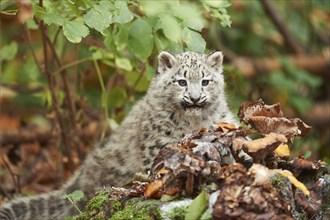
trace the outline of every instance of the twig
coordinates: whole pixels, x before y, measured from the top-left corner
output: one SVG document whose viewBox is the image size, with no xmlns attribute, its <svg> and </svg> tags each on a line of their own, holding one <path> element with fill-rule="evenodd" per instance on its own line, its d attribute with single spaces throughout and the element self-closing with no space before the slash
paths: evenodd
<svg viewBox="0 0 330 220">
<path fill-rule="evenodd" d="M 9 172 L 15 186 L 16 192 L 21 193 L 20 185 L 19 180 L 19 175 L 14 173 L 11 169 L 9 165 L 6 160 L 2 157 L 3 164 L 4 164 Z"/>
<path fill-rule="evenodd" d="M 97 73 L 101 88 L 102 94 L 101 98 L 101 102 L 103 106 L 101 107 L 104 107 L 105 118 L 107 121 L 109 117 L 108 114 L 108 103 L 106 99 L 104 99 L 104 98 L 106 94 L 106 88 L 103 79 L 102 74 L 100 68 L 96 59 L 93 59 L 93 64 L 94 62 L 95 69 Z M 106 127 L 104 127 L 104 128 L 101 135 L 101 139 L 103 139 L 105 135 L 106 129 Z"/>
<path fill-rule="evenodd" d="M 32 54 L 32 56 L 36 64 L 41 72 L 43 72 L 43 70 L 37 58 L 34 50 L 31 43 L 31 38 L 30 33 L 26 25 L 25 26 L 24 28 L 26 33 L 26 38 Z"/>
<path fill-rule="evenodd" d="M 72 199 L 71 200 L 70 195 L 65 194 L 66 197 L 70 202 L 78 211 L 81 215 L 82 213 L 82 212 Z"/>
<path fill-rule="evenodd" d="M 74 166 L 70 150 L 70 143 L 67 132 L 65 128 L 65 123 L 60 112 L 58 105 L 57 97 L 55 93 L 54 80 L 54 76 L 51 75 L 49 69 L 48 60 L 47 41 L 47 37 L 45 29 L 46 29 L 44 24 L 42 20 L 39 23 L 39 27 L 41 31 L 42 35 L 43 50 L 44 56 L 45 68 L 44 72 L 47 78 L 48 84 L 50 90 L 52 101 L 52 107 L 55 113 L 58 122 L 60 127 L 60 131 L 62 138 L 63 143 L 65 147 L 64 149 L 67 156 L 68 156 L 69 168 L 72 173 L 74 172 Z M 43 8 L 43 1 L 39 0 L 39 6 Z"/>
<path fill-rule="evenodd" d="M 268 0 L 261 0 L 260 2 L 264 9 L 266 13 L 269 17 L 270 19 L 276 27 L 283 37 L 287 45 L 292 49 L 294 53 L 299 54 L 303 54 L 304 52 L 302 48 L 297 44 L 295 40 L 290 33 L 285 23 L 277 11 L 272 1 Z"/>
<path fill-rule="evenodd" d="M 57 41 L 59 34 L 62 29 L 61 25 L 56 32 L 56 33 L 53 40 L 52 44 L 55 45 Z"/>
<path fill-rule="evenodd" d="M 138 84 L 142 78 L 145 72 L 146 67 L 145 66 L 144 64 L 140 72 L 139 76 L 135 82 L 133 86 L 133 92 L 135 90 Z"/>
<path fill-rule="evenodd" d="M 129 98 L 134 92 L 138 84 L 141 80 L 144 74 L 145 74 L 145 70 L 146 68 L 144 64 L 140 72 L 138 77 L 134 83 L 133 87 L 129 90 L 127 95 L 127 99 L 129 99 Z"/>
<path fill-rule="evenodd" d="M 8 193 L 7 192 L 2 186 L 0 183 L 0 190 L 3 195 L 4 193 L 4 196 L 10 199 L 10 200 L 14 198 Z"/>
<path fill-rule="evenodd" d="M 92 61 L 94 59 L 90 57 L 86 57 L 88 58 L 85 58 L 71 62 L 61 66 L 61 67 L 54 72 L 52 73 L 55 74 L 56 74 L 60 72 L 65 69 L 67 69 L 71 67 L 75 66 L 81 63 L 88 61 Z"/>
<path fill-rule="evenodd" d="M 64 85 L 64 91 L 66 95 L 69 109 L 70 119 L 71 117 L 72 128 L 76 129 L 75 128 L 75 111 L 74 102 L 71 95 L 67 81 L 67 74 L 66 69 L 62 69 L 60 72 L 61 77 L 63 85 Z M 54 57 L 55 57 L 55 61 L 57 64 L 58 68 L 61 68 L 62 65 L 60 60 L 52 43 L 47 35 L 45 35 L 45 38 L 48 45 L 51 50 Z"/>
</svg>

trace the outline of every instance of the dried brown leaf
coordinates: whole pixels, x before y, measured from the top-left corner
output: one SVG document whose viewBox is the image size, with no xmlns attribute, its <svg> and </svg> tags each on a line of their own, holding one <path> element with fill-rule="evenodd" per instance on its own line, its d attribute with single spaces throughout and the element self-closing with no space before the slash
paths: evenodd
<svg viewBox="0 0 330 220">
<path fill-rule="evenodd" d="M 294 169 L 303 170 L 315 170 L 319 168 L 319 164 L 315 162 L 309 161 L 303 158 L 294 158 L 290 163 Z"/>
<path fill-rule="evenodd" d="M 283 135 L 274 133 L 270 133 L 270 134 L 265 135 L 265 137 L 259 139 L 253 140 L 246 140 L 236 139 L 233 143 L 233 148 L 236 149 L 241 149 L 241 148 L 251 156 L 253 157 L 255 162 L 263 160 L 265 157 L 273 153 L 276 148 L 281 144 L 286 143 L 287 141 L 286 137 Z"/>
<path fill-rule="evenodd" d="M 223 122 L 216 123 L 216 126 L 219 126 L 217 127 L 221 130 L 219 131 L 225 132 L 232 131 L 237 129 L 236 125 L 224 122 Z"/>
<path fill-rule="evenodd" d="M 256 116 L 275 117 L 283 117 L 283 114 L 280 108 L 280 104 L 268 105 L 267 105 L 260 99 L 257 101 L 252 102 L 248 101 L 244 102 L 240 107 L 238 114 L 239 119 L 244 122 L 248 124 L 251 116 Z"/>
<path fill-rule="evenodd" d="M 261 100 L 254 102 L 246 102 L 242 104 L 239 110 L 238 117 L 247 124 L 262 134 L 277 133 L 285 135 L 291 142 L 297 136 L 303 136 L 307 134 L 311 128 L 298 118 L 290 119 L 284 117 L 279 104 L 269 105 L 263 104 L 265 103 Z"/>
<path fill-rule="evenodd" d="M 151 182 L 146 186 L 146 188 L 144 192 L 144 196 L 149 198 L 153 197 L 154 198 L 157 193 L 163 188 L 163 184 L 161 180 L 155 180 Z M 157 198 L 160 196 L 156 196 Z"/>
</svg>

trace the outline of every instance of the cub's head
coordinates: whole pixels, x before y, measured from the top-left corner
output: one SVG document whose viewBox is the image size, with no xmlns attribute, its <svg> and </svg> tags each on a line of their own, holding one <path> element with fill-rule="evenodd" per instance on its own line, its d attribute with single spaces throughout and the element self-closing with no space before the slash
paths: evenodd
<svg viewBox="0 0 330 220">
<path fill-rule="evenodd" d="M 208 55 L 191 52 L 186 52 L 174 55 L 168 52 L 161 52 L 158 57 L 158 64 L 157 73 L 152 84 L 154 93 L 154 97 L 158 98 L 163 101 L 162 106 L 170 110 L 170 108 L 180 110 L 188 114 L 200 114 L 220 103 L 224 96 L 224 80 L 222 72 L 222 66 L 223 56 L 221 52 L 217 51 Z"/>
</svg>

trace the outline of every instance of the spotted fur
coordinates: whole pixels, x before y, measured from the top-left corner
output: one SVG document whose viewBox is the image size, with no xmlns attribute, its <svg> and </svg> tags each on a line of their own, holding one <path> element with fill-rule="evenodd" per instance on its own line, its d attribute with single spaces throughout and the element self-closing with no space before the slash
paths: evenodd
<svg viewBox="0 0 330 220">
<path fill-rule="evenodd" d="M 174 55 L 167 52 L 160 52 L 158 59 L 158 66 L 157 71 L 144 98 L 137 103 L 116 131 L 107 140 L 96 147 L 73 177 L 62 189 L 33 197 L 19 198 L 0 207 L 0 219 L 62 219 L 66 216 L 74 214 L 76 210 L 68 202 L 60 197 L 65 193 L 69 193 L 77 189 L 81 190 L 90 198 L 98 190 L 105 186 L 121 186 L 129 182 L 136 172 L 146 172 L 160 148 L 177 143 L 184 135 L 191 130 L 209 126 L 220 121 L 225 121 L 237 124 L 229 109 L 225 97 L 224 87 L 225 85 L 222 70 L 222 61 L 223 57 L 221 52 L 215 52 L 209 55 L 187 52 Z M 79 206 L 83 207 L 83 201 Z"/>
</svg>

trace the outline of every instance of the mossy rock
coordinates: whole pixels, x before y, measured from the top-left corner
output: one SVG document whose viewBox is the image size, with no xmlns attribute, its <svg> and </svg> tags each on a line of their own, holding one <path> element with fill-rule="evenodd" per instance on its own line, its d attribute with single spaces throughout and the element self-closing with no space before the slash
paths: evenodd
<svg viewBox="0 0 330 220">
<path fill-rule="evenodd" d="M 78 220 L 115 220 L 130 219 L 135 220 L 162 219 L 160 215 L 160 206 L 161 202 L 158 200 L 144 200 L 140 197 L 132 197 L 126 196 L 117 200 L 112 198 L 113 189 L 105 189 L 97 193 L 96 196 L 89 200 L 84 212 L 77 216 L 73 217 L 73 219 Z"/>
</svg>

